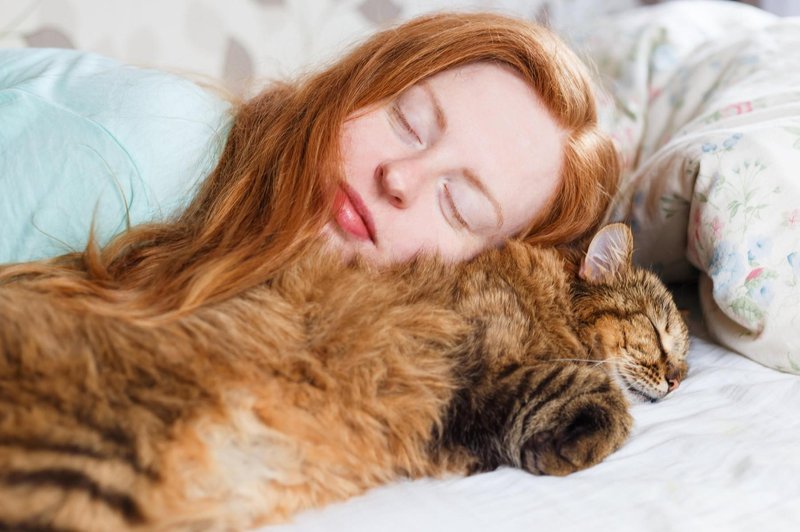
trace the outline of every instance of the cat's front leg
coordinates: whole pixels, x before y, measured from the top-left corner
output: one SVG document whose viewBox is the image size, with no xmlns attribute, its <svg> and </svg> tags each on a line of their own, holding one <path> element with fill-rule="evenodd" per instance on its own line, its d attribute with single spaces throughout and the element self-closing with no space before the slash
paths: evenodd
<svg viewBox="0 0 800 532">
<path fill-rule="evenodd" d="M 595 465 L 622 445 L 629 433 L 632 422 L 627 403 L 621 391 L 601 368 L 595 367 L 549 362 L 519 369 L 506 377 L 503 387 L 519 390 L 521 394 L 516 411 L 510 413 L 504 428 L 502 441 L 509 463 L 532 473 L 561 476 Z"/>
</svg>

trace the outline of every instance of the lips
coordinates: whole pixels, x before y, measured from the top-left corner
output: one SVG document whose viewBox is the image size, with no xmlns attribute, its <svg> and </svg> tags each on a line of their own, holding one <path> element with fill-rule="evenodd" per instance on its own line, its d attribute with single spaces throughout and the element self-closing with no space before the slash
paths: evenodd
<svg viewBox="0 0 800 532">
<path fill-rule="evenodd" d="M 351 188 L 344 183 L 337 190 L 334 205 L 334 218 L 336 222 L 343 231 L 355 237 L 360 240 L 370 241 L 375 242 L 375 236 L 374 225 L 369 212 L 359 195 Z"/>
</svg>

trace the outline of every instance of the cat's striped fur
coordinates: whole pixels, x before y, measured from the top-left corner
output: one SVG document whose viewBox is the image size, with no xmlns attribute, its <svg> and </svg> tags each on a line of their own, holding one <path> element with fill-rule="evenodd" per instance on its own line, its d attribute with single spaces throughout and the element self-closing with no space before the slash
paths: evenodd
<svg viewBox="0 0 800 532">
<path fill-rule="evenodd" d="M 687 330 L 665 288 L 652 274 L 630 267 L 630 234 L 624 226 L 614 224 L 594 239 L 579 280 L 570 278 L 556 252 L 513 243 L 456 266 L 426 260 L 380 272 L 321 254 L 301 260 L 270 283 L 166 324 L 135 322 L 93 312 L 82 294 L 60 292 L 57 277 L 20 275 L 0 286 L 0 530 L 232 530 L 283 520 L 300 510 L 348 497 L 396 478 L 489 470 L 506 464 L 540 474 L 562 475 L 596 464 L 624 442 L 632 422 L 627 408 L 630 398 L 662 398 L 686 373 Z"/>
</svg>

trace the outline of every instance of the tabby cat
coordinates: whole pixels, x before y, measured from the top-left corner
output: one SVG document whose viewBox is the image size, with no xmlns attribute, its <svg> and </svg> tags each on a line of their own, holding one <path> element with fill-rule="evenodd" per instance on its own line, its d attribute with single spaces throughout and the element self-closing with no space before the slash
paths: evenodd
<svg viewBox="0 0 800 532">
<path fill-rule="evenodd" d="M 631 266 L 631 234 L 623 224 L 606 226 L 593 240 L 578 275 L 570 275 L 556 251 L 514 243 L 453 266 L 428 258 L 381 272 L 362 264 L 347 264 L 321 251 L 296 262 L 270 283 L 168 323 L 157 324 L 120 319 L 92 311 L 85 295 L 59 292 L 57 279 L 31 274 L 4 281 L 0 291 L 0 528 L 18 530 L 231 530 L 284 520 L 299 510 L 340 500 L 397 478 L 484 471 L 510 465 L 537 474 L 563 475 L 596 464 L 623 443 L 631 428 L 630 401 L 662 399 L 686 373 L 687 330 L 669 294 L 654 275 Z"/>
</svg>

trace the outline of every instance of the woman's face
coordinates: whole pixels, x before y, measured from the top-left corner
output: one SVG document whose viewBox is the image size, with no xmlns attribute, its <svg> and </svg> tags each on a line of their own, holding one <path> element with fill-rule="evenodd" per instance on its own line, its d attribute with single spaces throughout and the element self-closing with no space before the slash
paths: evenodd
<svg viewBox="0 0 800 532">
<path fill-rule="evenodd" d="M 331 242 L 348 256 L 359 254 L 379 264 L 407 260 L 420 252 L 436 252 L 450 260 L 464 260 L 522 230 L 546 204 L 558 185 L 565 135 L 530 86 L 509 68 L 489 63 L 475 63 L 439 73 L 414 86 L 386 104 L 355 113 L 343 125 L 341 146 L 346 182 L 337 192 L 334 218 L 324 229 Z"/>
</svg>

